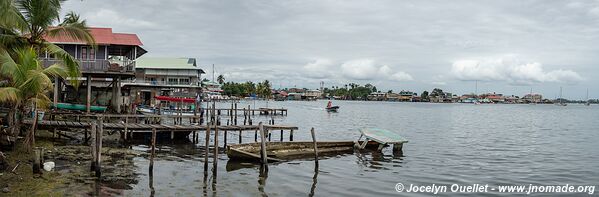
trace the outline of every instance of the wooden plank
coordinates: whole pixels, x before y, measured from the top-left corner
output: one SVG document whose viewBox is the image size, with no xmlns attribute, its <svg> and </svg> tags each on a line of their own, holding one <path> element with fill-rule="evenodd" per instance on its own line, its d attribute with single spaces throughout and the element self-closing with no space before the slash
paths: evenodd
<svg viewBox="0 0 599 197">
<path fill-rule="evenodd" d="M 368 129 L 360 129 L 360 132 L 367 138 L 382 144 L 392 144 L 407 143 L 408 141 L 404 138 L 398 134 L 394 132 L 388 130 L 375 128 L 370 128 Z"/>
</svg>

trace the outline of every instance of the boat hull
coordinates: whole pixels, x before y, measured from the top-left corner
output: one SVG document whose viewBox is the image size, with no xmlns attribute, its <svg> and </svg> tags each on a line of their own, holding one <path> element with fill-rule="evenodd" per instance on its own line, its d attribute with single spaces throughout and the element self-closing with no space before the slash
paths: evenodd
<svg viewBox="0 0 599 197">
<path fill-rule="evenodd" d="M 86 105 L 79 104 L 63 103 L 57 103 L 56 107 L 55 105 L 54 107 L 58 109 L 72 110 L 85 111 L 87 110 Z M 90 106 L 90 111 L 95 112 L 105 112 L 107 108 L 108 107 L 102 106 Z"/>
<path fill-rule="evenodd" d="M 305 158 L 313 157 L 314 153 L 313 142 L 266 142 L 267 156 L 268 162 L 277 162 L 281 161 Z M 230 160 L 234 160 L 258 162 L 261 160 L 260 153 L 260 143 L 249 143 L 245 144 L 227 145 L 226 152 Z M 318 153 L 320 155 L 333 155 L 353 152 L 355 143 L 354 141 L 322 141 L 317 143 Z M 379 144 L 371 141 L 367 144 L 366 148 L 370 149 L 377 148 Z"/>
</svg>

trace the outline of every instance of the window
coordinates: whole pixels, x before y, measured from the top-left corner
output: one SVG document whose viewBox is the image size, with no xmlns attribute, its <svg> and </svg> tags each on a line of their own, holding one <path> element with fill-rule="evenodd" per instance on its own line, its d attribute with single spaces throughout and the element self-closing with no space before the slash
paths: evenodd
<svg viewBox="0 0 599 197">
<path fill-rule="evenodd" d="M 178 83 L 178 79 L 176 78 L 169 78 L 168 80 L 168 84 L 171 85 L 177 85 Z"/>
<path fill-rule="evenodd" d="M 95 50 L 93 47 L 89 47 L 89 60 L 91 61 L 95 61 L 96 57 Z"/>
<path fill-rule="evenodd" d="M 80 57 L 81 60 L 87 60 L 88 56 L 87 55 L 87 48 L 86 46 L 82 46 L 81 48 Z"/>
<path fill-rule="evenodd" d="M 189 79 L 187 78 L 183 78 L 179 79 L 179 84 L 182 85 L 188 85 L 189 83 Z"/>
</svg>

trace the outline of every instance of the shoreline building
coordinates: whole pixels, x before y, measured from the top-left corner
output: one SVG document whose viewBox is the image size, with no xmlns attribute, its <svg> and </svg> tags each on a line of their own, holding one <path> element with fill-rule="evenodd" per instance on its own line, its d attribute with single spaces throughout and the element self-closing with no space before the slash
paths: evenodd
<svg viewBox="0 0 599 197">
<path fill-rule="evenodd" d="M 80 104 L 85 104 L 86 111 L 89 113 L 92 105 L 109 106 L 113 110 L 120 114 L 123 103 L 127 103 L 122 96 L 121 88 L 121 84 L 123 80 L 135 78 L 136 59 L 148 52 L 140 46 L 143 46 L 142 42 L 136 34 L 122 33 L 114 33 L 111 28 L 89 27 L 90 34 L 95 38 L 97 48 L 87 44 L 83 41 L 74 39 L 66 35 L 59 35 L 51 37 L 45 36 L 46 40 L 62 48 L 77 60 L 79 63 L 82 76 L 78 79 L 85 82 L 80 84 L 79 89 L 75 89 L 68 81 L 63 81 L 57 78 L 55 79 L 54 96 L 53 101 L 55 107 L 60 102 Z M 62 60 L 53 57 L 48 54 L 40 54 L 40 61 L 47 67 Z"/>
<path fill-rule="evenodd" d="M 131 107 L 138 105 L 156 106 L 160 102 L 154 98 L 160 96 L 191 98 L 195 98 L 197 94 L 201 92 L 201 74 L 205 73 L 202 69 L 198 67 L 195 58 L 167 58 L 145 57 L 137 60 L 135 72 L 135 79 L 130 80 L 123 83 L 122 87 L 125 94 L 130 100 Z"/>
</svg>

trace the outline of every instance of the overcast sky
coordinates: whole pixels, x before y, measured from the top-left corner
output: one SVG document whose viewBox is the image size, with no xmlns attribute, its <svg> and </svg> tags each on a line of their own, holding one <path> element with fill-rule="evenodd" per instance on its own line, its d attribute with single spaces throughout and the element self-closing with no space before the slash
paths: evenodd
<svg viewBox="0 0 599 197">
<path fill-rule="evenodd" d="M 291 0 L 279 1 L 227 0 L 219 1 L 177 0 L 170 1 L 148 0 L 73 0 L 65 3 L 63 11 L 74 11 L 81 14 L 90 26 L 112 27 L 114 32 L 135 33 L 141 38 L 148 57 L 196 57 L 204 70 L 211 73 L 211 65 L 215 63 L 217 75 L 223 73 L 228 81 L 270 80 L 274 87 L 298 87 L 317 88 L 322 80 L 327 87 L 352 83 L 372 83 L 380 90 L 412 90 L 419 93 L 436 87 L 459 94 L 475 92 L 475 80 L 478 80 L 478 93 L 487 92 L 522 95 L 531 91 L 539 92 L 550 98 L 556 98 L 560 86 L 564 86 L 564 98 L 585 99 L 587 87 L 593 99 L 599 96 L 599 1 L 487 1 L 481 0 L 459 1 L 409 1 L 391 0 L 367 1 Z"/>
</svg>

